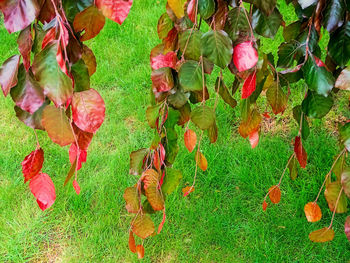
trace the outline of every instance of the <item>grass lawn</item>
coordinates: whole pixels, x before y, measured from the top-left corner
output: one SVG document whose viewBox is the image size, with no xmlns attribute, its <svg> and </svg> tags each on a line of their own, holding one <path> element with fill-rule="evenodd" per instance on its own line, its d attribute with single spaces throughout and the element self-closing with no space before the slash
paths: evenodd
<svg viewBox="0 0 350 263">
<path fill-rule="evenodd" d="M 151 48 L 158 43 L 156 28 L 158 18 L 165 10 L 165 0 L 135 0 L 130 15 L 121 27 L 109 20 L 99 36 L 88 43 L 95 53 L 98 63 L 97 73 L 92 77 L 92 87 L 99 91 L 105 100 L 107 109 L 105 122 L 94 138 L 88 154 L 88 161 L 78 175 L 82 193 L 78 197 L 71 186 L 63 187 L 65 177 L 69 169 L 68 148 L 61 148 L 51 142 L 45 133 L 39 131 L 39 140 L 45 152 L 45 161 L 43 171 L 51 176 L 55 184 L 57 197 L 55 204 L 44 213 L 39 209 L 28 187 L 23 182 L 20 163 L 36 146 L 34 133 L 17 119 L 14 113 L 12 99 L 0 97 L 0 262 L 136 262 L 138 258 L 127 249 L 129 219 L 124 205 L 123 194 L 125 188 L 135 183 L 137 179 L 128 174 L 130 152 L 149 145 L 152 133 L 146 124 L 145 111 L 149 103 L 150 77 L 149 55 Z M 217 144 L 209 145 L 207 137 L 202 146 L 209 163 L 207 172 L 199 174 L 195 192 L 187 198 L 182 197 L 181 187 L 192 183 L 194 172 L 194 153 L 188 154 L 182 143 L 175 167 L 183 171 L 184 178 L 176 192 L 167 201 L 167 220 L 161 234 L 145 241 L 146 256 L 143 262 L 347 262 L 350 258 L 350 244 L 345 237 L 343 226 L 346 215 L 336 215 L 334 225 L 336 235 L 332 243 L 316 244 L 309 241 L 308 234 L 312 231 L 328 225 L 332 216 L 322 195 L 319 202 L 324 215 L 320 222 L 312 224 L 307 222 L 303 212 L 304 205 L 314 199 L 338 149 L 336 138 L 332 129 L 335 123 L 325 120 L 312 122 L 312 136 L 304 143 L 310 160 L 307 169 L 300 171 L 299 178 L 294 182 L 286 175 L 282 185 L 282 200 L 280 204 L 268 207 L 267 213 L 262 211 L 261 204 L 268 188 L 277 182 L 292 151 L 290 141 L 297 133 L 297 125 L 287 117 L 285 122 L 280 116 L 273 120 L 271 126 L 265 126 L 259 146 L 252 151 L 248 141 L 238 136 L 239 109 L 232 110 L 221 103 L 217 111 L 219 138 Z M 9 35 L 2 25 L 0 31 L 0 63 L 17 51 L 15 35 Z M 347 96 L 335 104 L 339 107 L 329 115 L 331 121 L 343 114 L 350 118 L 346 104 Z M 264 42 L 264 49 L 276 53 L 278 45 L 283 40 L 281 30 L 276 39 Z M 303 83 L 292 87 L 296 104 L 301 102 Z M 293 19 L 293 9 L 285 5 L 283 0 L 281 8 L 290 11 L 285 19 L 289 22 Z M 211 82 L 217 77 L 214 71 Z M 231 79 L 226 72 L 225 79 Z"/>
</svg>

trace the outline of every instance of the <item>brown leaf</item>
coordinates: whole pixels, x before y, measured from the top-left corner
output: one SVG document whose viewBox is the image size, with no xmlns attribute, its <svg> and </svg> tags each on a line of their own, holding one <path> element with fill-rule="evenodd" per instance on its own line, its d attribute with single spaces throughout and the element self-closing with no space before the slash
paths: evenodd
<svg viewBox="0 0 350 263">
<path fill-rule="evenodd" d="M 129 234 L 129 243 L 128 241 L 130 251 L 133 253 L 136 253 L 136 248 L 135 239 L 132 231 L 130 231 Z"/>
<path fill-rule="evenodd" d="M 140 238 L 144 239 L 150 236 L 154 233 L 155 229 L 154 223 L 153 222 L 151 218 L 148 214 L 142 214 L 144 215 L 138 214 L 132 223 L 132 229 L 133 233 L 140 237 Z"/>
<path fill-rule="evenodd" d="M 76 15 L 73 24 L 75 31 L 80 32 L 80 31 L 84 31 L 84 33 L 79 40 L 84 41 L 94 38 L 101 31 L 105 24 L 105 18 L 104 16 L 96 6 L 92 5 Z"/>
<path fill-rule="evenodd" d="M 280 189 L 278 185 L 270 187 L 269 192 L 269 197 L 272 203 L 276 204 L 280 202 L 281 197 L 281 193 Z"/>
<path fill-rule="evenodd" d="M 197 151 L 195 157 L 196 164 L 197 164 L 199 168 L 203 171 L 206 171 L 208 166 L 208 164 L 207 160 L 203 154 L 199 151 Z"/>
<path fill-rule="evenodd" d="M 312 232 L 309 235 L 309 239 L 314 242 L 327 242 L 333 240 L 334 236 L 334 230 L 326 227 Z"/>
<path fill-rule="evenodd" d="M 319 206 L 316 202 L 310 202 L 306 204 L 304 208 L 305 215 L 309 223 L 310 222 L 316 222 L 320 220 L 321 220 L 322 216 L 322 212 Z"/>
<path fill-rule="evenodd" d="M 195 132 L 193 130 L 189 129 L 184 133 L 184 139 L 185 145 L 189 152 L 192 152 L 194 149 L 196 145 L 197 141 L 197 136 Z"/>
<path fill-rule="evenodd" d="M 123 197 L 126 203 L 126 208 L 129 213 L 138 213 L 138 212 L 140 208 L 140 202 L 137 189 L 136 187 L 127 187 L 125 191 Z"/>
</svg>

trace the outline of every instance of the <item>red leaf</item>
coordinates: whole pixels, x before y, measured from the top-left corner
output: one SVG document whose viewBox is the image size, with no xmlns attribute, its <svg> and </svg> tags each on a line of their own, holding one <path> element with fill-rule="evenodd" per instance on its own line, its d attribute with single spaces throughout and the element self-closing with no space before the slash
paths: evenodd
<svg viewBox="0 0 350 263">
<path fill-rule="evenodd" d="M 105 104 L 102 98 L 98 92 L 93 89 L 80 92 L 75 92 L 73 96 L 72 103 L 72 115 L 74 123 L 82 130 L 86 132 L 95 133 L 103 123 L 105 116 Z"/>
<path fill-rule="evenodd" d="M 302 144 L 301 138 L 298 136 L 295 137 L 294 151 L 298 160 L 299 163 L 302 168 L 305 168 L 307 164 L 307 154 Z"/>
<path fill-rule="evenodd" d="M 17 76 L 20 59 L 20 55 L 15 55 L 6 60 L 0 68 L 0 85 L 4 94 L 5 98 L 7 96 L 13 86 L 14 87 L 17 83 L 18 81 Z"/>
<path fill-rule="evenodd" d="M 25 158 L 21 163 L 22 167 L 22 171 L 24 178 L 24 183 L 31 179 L 38 174 L 41 170 L 43 165 L 44 159 L 44 154 L 43 150 L 40 148 L 33 151 L 27 156 Z"/>
<path fill-rule="evenodd" d="M 151 57 L 151 66 L 153 70 L 154 70 L 165 67 L 169 67 L 175 69 L 177 61 L 177 55 L 175 52 L 171 51 L 164 55 L 162 54 L 160 54 L 155 57 Z"/>
<path fill-rule="evenodd" d="M 163 184 L 165 175 L 165 170 L 163 170 L 163 173 L 161 178 L 159 182 L 159 190 Z"/>
<path fill-rule="evenodd" d="M 163 211 L 163 217 L 162 221 L 159 226 L 158 229 L 158 235 L 160 233 L 162 229 L 166 219 L 166 217 L 165 208 Z"/>
<path fill-rule="evenodd" d="M 138 259 L 142 259 L 144 256 L 144 249 L 143 245 L 137 245 L 136 250 L 136 251 L 138 255 Z"/>
<path fill-rule="evenodd" d="M 158 151 L 155 151 L 153 157 L 153 164 L 155 168 L 159 171 L 160 169 L 161 164 L 160 163 L 160 159 Z"/>
<path fill-rule="evenodd" d="M 80 129 L 73 123 L 73 126 L 74 132 L 77 138 L 78 144 L 80 149 L 85 150 L 87 150 L 90 144 L 93 137 L 93 133 L 86 132 Z"/>
<path fill-rule="evenodd" d="M 314 56 L 316 64 L 318 67 L 326 67 L 326 66 L 323 62 L 323 61 L 318 58 L 319 57 Z"/>
<path fill-rule="evenodd" d="M 350 217 L 349 215 L 346 219 L 344 226 L 344 229 L 346 236 L 350 242 Z"/>
<path fill-rule="evenodd" d="M 133 0 L 96 0 L 95 2 L 97 7 L 102 11 L 103 15 L 121 25 L 127 17 L 131 8 Z"/>
<path fill-rule="evenodd" d="M 272 203 L 276 204 L 280 202 L 281 196 L 281 192 L 279 186 L 272 186 L 271 188 L 270 186 L 269 193 L 269 197 Z"/>
<path fill-rule="evenodd" d="M 22 30 L 32 23 L 39 13 L 40 8 L 36 0 L 13 0 L 9 1 L 3 0 L 0 3 L 0 9 L 4 15 L 4 20 L 5 26 L 9 33 L 16 32 Z"/>
<path fill-rule="evenodd" d="M 263 115 L 265 118 L 270 119 L 271 117 L 269 114 L 269 112 L 264 112 Z"/>
<path fill-rule="evenodd" d="M 196 145 L 197 141 L 197 137 L 196 133 L 192 130 L 188 129 L 184 134 L 184 139 L 185 145 L 189 152 L 192 152 L 194 149 Z"/>
<path fill-rule="evenodd" d="M 263 206 L 263 211 L 266 211 L 268 205 L 266 201 L 264 199 L 263 203 L 262 208 Z"/>
<path fill-rule="evenodd" d="M 244 82 L 242 92 L 242 99 L 246 99 L 247 98 L 255 91 L 256 87 L 256 71 L 254 71 L 254 72 L 250 74 Z"/>
<path fill-rule="evenodd" d="M 162 144 L 160 142 L 159 145 L 159 151 L 160 161 L 161 165 L 163 165 L 165 160 L 165 150 Z"/>
<path fill-rule="evenodd" d="M 33 40 L 31 32 L 31 26 L 28 26 L 28 27 L 21 31 L 21 32 L 18 37 L 17 41 L 18 45 L 18 48 L 23 58 L 23 63 L 26 70 L 28 71 L 31 62 L 30 60 L 30 56 L 33 43 Z"/>
<path fill-rule="evenodd" d="M 78 195 L 79 195 L 81 190 L 79 185 L 77 181 L 78 180 L 74 180 L 72 184 L 73 184 L 73 187 L 77 194 Z"/>
<path fill-rule="evenodd" d="M 258 145 L 259 141 L 259 131 L 257 130 L 255 131 L 250 134 L 249 135 L 249 139 L 252 149 L 253 149 Z"/>
<path fill-rule="evenodd" d="M 130 231 L 129 234 L 129 243 L 128 241 L 130 251 L 133 253 L 136 253 L 136 245 L 134 236 L 132 231 Z"/>
<path fill-rule="evenodd" d="M 190 0 L 190 2 L 188 4 L 187 8 L 187 12 L 188 16 L 193 23 L 195 23 L 196 13 L 196 1 L 194 0 Z"/>
<path fill-rule="evenodd" d="M 39 206 L 42 211 L 43 209 L 43 211 L 52 206 L 53 202 L 54 203 L 56 198 L 55 189 L 54 185 L 51 179 L 47 174 L 41 173 L 30 180 L 29 186 L 32 193 L 36 198 Z"/>
<path fill-rule="evenodd" d="M 78 150 L 76 143 L 72 143 L 69 150 L 69 158 L 72 165 L 77 158 Z M 77 166 L 77 170 L 80 170 L 82 166 L 82 163 L 85 163 L 87 158 L 87 151 L 85 150 L 79 149 L 80 153 L 79 154 L 79 158 Z"/>
<path fill-rule="evenodd" d="M 71 77 L 68 73 L 67 67 L 66 65 L 66 61 L 64 57 L 63 58 L 63 53 L 60 45 L 58 45 L 58 51 L 57 49 L 56 59 L 63 73 L 64 72 L 67 76 Z"/>
<path fill-rule="evenodd" d="M 56 27 L 51 27 L 53 28 L 49 29 L 44 38 L 42 42 L 42 49 L 43 49 L 50 43 L 55 40 L 56 40 Z"/>
<path fill-rule="evenodd" d="M 254 67 L 258 61 L 258 54 L 251 41 L 247 41 L 242 43 L 241 43 L 234 47 L 233 57 L 233 61 L 235 65 L 239 72 L 241 72 L 250 69 Z"/>
</svg>

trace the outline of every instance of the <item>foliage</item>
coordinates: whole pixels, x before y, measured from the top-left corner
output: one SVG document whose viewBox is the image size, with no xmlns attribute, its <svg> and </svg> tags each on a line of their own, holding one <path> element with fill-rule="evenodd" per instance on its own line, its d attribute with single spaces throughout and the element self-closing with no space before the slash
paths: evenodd
<svg viewBox="0 0 350 263">
<path fill-rule="evenodd" d="M 212 1 L 168 1 L 167 12 L 163 14 L 158 25 L 158 32 L 162 43 L 153 49 L 151 54 L 152 78 L 155 103 L 147 111 L 147 119 L 151 128 L 155 129 L 155 137 L 150 148 L 132 152 L 130 163 L 130 174 L 140 175 L 139 182 L 124 193 L 128 211 L 136 214 L 132 222 L 129 243 L 130 250 L 143 258 L 144 252 L 143 245 L 136 245 L 134 235 L 144 238 L 154 234 L 156 229 L 151 218 L 156 211 L 163 211 L 163 219 L 158 228 L 158 234 L 163 227 L 166 217 L 165 211 L 166 197 L 175 190 L 183 175 L 171 167 L 178 152 L 178 126 L 186 126 L 185 145 L 192 152 L 197 144 L 194 157 L 197 177 L 197 167 L 205 171 L 207 167 L 207 161 L 200 147 L 205 130 L 211 142 L 217 141 L 218 131 L 215 112 L 219 95 L 233 108 L 238 104 L 232 96 L 237 90 L 239 83 L 243 83 L 241 104 L 242 119 L 239 131 L 244 138 L 248 137 L 253 147 L 257 146 L 262 118 L 256 102 L 260 96 L 265 94 L 274 114 L 280 114 L 286 110 L 290 91 L 289 84 L 303 77 L 308 86 L 307 95 L 302 104 L 293 109 L 294 116 L 300 127 L 299 134 L 295 139 L 294 152 L 286 165 L 296 178 L 298 166 L 305 167 L 307 163 L 307 155 L 302 142 L 308 138 L 308 118 L 323 118 L 332 109 L 337 90 L 350 90 L 347 65 L 349 58 L 348 19 L 346 3 L 341 1 L 339 5 L 322 1 L 292 1 L 300 20 L 284 28 L 285 42 L 279 48 L 277 64 L 271 54 L 263 54 L 259 49 L 261 37 L 273 38 L 283 21 L 275 1 L 248 1 L 251 5 L 222 0 Z M 45 129 L 53 141 L 61 145 L 71 144 L 70 155 L 72 168 L 66 179 L 70 179 L 86 159 L 86 150 L 94 133 L 103 122 L 104 112 L 99 95 L 89 88 L 89 77 L 95 70 L 96 64 L 90 50 L 80 42 L 94 36 L 103 27 L 104 21 L 100 13 L 118 22 L 105 5 L 105 1 L 96 1 L 96 7 L 82 0 L 82 9 L 74 13 L 72 1 L 63 1 L 63 5 L 58 8 L 54 22 L 49 23 L 46 12 L 33 12 L 38 19 L 27 32 L 23 29 L 19 37 L 19 46 L 23 59 L 23 66 L 19 65 L 20 57 L 15 56 L 6 61 L 0 72 L 0 83 L 5 95 L 17 89 L 12 97 L 17 105 L 16 112 L 22 121 L 33 128 Z M 340 127 L 340 139 L 346 148 L 341 151 L 325 181 L 327 201 L 336 213 L 341 206 L 342 211 L 346 210 L 347 179 L 345 166 L 349 144 L 349 124 Z M 231 90 L 225 86 L 221 71 L 215 86 L 216 98 L 213 108 L 209 99 L 210 88 L 206 84 L 206 74 L 211 74 L 215 65 L 222 69 L 229 68 L 236 78 Z M 17 15 L 10 4 L 0 6 L 4 14 L 5 24 L 10 32 L 27 23 L 31 16 L 18 20 L 8 18 Z M 332 34 L 325 63 L 320 60 L 321 52 L 318 43 L 322 26 Z M 321 242 L 333 239 L 332 222 L 329 227 L 310 234 L 310 240 Z M 270 187 L 268 195 L 273 203 L 279 203 L 281 195 L 280 187 L 284 172 L 278 185 Z M 35 97 L 29 99 L 30 103 L 22 103 L 17 94 L 27 95 L 27 88 L 34 91 Z M 35 174 L 44 187 L 50 189 L 50 181 L 44 173 Z M 305 207 L 305 214 L 315 220 L 320 214 L 309 207 Z M 190 119 L 201 132 L 198 141 L 195 131 L 188 128 Z M 183 189 L 185 197 L 194 191 L 194 184 Z M 338 174 L 336 182 L 328 182 L 332 171 Z M 204 20 L 212 30 L 202 33 Z M 82 49 L 81 59 L 75 54 L 78 44 Z M 81 103 L 86 102 L 91 106 L 81 111 Z M 29 49 L 36 55 L 31 67 L 30 53 Z M 41 161 L 28 169 L 36 170 L 36 166 L 43 166 Z M 30 187 L 39 204 L 39 194 Z M 49 205 L 53 195 L 44 196 Z M 80 39 L 75 31 L 85 30 Z M 79 192 L 78 182 L 74 179 L 73 186 Z M 349 224 L 347 219 L 345 231 L 348 237 Z M 36 153 L 25 158 L 36 160 Z M 32 49 L 24 45 L 32 41 Z M 48 105 L 51 100 L 58 108 Z M 266 197 L 262 208 L 267 209 Z M 13 1 L 23 8 L 21 1 Z M 36 38 L 41 33 L 42 40 Z M 40 32 L 41 23 L 45 23 Z"/>
<path fill-rule="evenodd" d="M 0 85 L 5 96 L 10 94 L 16 105 L 15 110 L 17 117 L 28 126 L 34 129 L 45 130 L 52 141 L 61 146 L 70 145 L 69 156 L 71 167 L 65 181 L 65 186 L 75 174 L 73 186 L 78 196 L 81 190 L 77 180 L 77 172 L 86 160 L 88 147 L 94 135 L 102 124 L 105 117 L 105 105 L 103 99 L 96 90 L 90 88 L 90 77 L 96 70 L 96 59 L 93 53 L 83 42 L 96 36 L 104 26 L 106 17 L 120 24 L 126 19 L 132 4 L 132 0 L 125 1 L 83 0 L 76 1 L 64 0 L 12 0 L 0 2 L 0 10 L 4 16 L 4 24 L 9 33 L 19 32 L 17 43 L 21 55 L 15 55 L 6 60 L 0 69 Z M 36 198 L 39 206 L 43 210 L 52 206 L 56 197 L 54 184 L 48 175 L 41 172 L 44 161 L 44 152 L 37 139 L 37 145 L 35 150 L 26 157 L 22 163 L 22 169 L 25 182 L 29 181 L 30 190 Z"/>
</svg>

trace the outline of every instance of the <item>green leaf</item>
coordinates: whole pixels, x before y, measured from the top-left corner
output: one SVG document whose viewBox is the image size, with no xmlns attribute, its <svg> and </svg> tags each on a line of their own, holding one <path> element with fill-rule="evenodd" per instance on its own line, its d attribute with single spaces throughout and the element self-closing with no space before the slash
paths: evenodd
<svg viewBox="0 0 350 263">
<path fill-rule="evenodd" d="M 343 21 L 345 12 L 346 11 L 345 7 L 345 3 L 344 0 L 329 0 L 331 1 L 327 1 L 327 5 L 325 11 L 324 9 L 323 21 L 322 19 L 323 25 L 327 31 L 331 33 L 332 32 L 338 28 L 343 25 Z"/>
<path fill-rule="evenodd" d="M 222 30 L 216 31 L 218 30 L 210 30 L 202 36 L 201 41 L 201 46 L 202 54 L 212 62 L 223 69 L 226 68 L 232 59 L 233 50 L 232 43 L 231 39 L 228 37 L 227 33 Z"/>
<path fill-rule="evenodd" d="M 143 170 L 143 161 L 146 156 L 149 152 L 149 149 L 145 148 L 135 151 L 133 151 L 130 155 L 130 168 L 129 173 L 132 175 L 141 175 Z"/>
<path fill-rule="evenodd" d="M 229 11 L 224 30 L 225 30 L 233 42 L 234 42 L 241 36 L 248 36 L 249 34 L 250 26 L 249 28 L 249 23 L 244 13 L 243 8 L 239 7 L 235 7 Z"/>
<path fill-rule="evenodd" d="M 316 63 L 314 57 L 310 56 L 306 62 L 303 66 L 302 68 L 304 75 L 305 81 L 310 89 L 317 92 L 319 94 L 325 96 L 327 96 L 332 89 L 333 89 L 334 83 L 334 78 L 331 72 L 327 71 L 328 70 L 324 67 L 319 67 Z"/>
<path fill-rule="evenodd" d="M 87 8 L 88 6 L 92 5 L 94 1 L 92 0 L 63 0 L 62 2 L 63 6 L 67 19 L 71 22 L 75 21 L 74 20 L 74 17 L 80 12 Z"/>
<path fill-rule="evenodd" d="M 242 119 L 242 120 L 239 127 L 239 131 L 240 135 L 244 138 L 246 138 L 252 133 L 259 130 L 260 125 L 262 118 L 259 112 L 255 109 L 253 109 L 249 114 L 247 119 L 246 120 Z"/>
<path fill-rule="evenodd" d="M 298 36 L 296 40 L 298 43 L 299 41 L 301 55 L 305 56 L 306 52 L 306 45 L 308 45 L 308 48 L 310 52 L 317 55 L 316 52 L 319 48 L 318 44 L 319 38 L 318 32 L 316 30 L 314 26 L 311 26 L 310 33 L 310 35 L 308 28 L 307 30 L 303 30 Z"/>
<path fill-rule="evenodd" d="M 296 158 L 294 156 L 288 165 L 290 176 L 292 180 L 295 180 L 297 178 L 298 174 L 298 162 Z"/>
<path fill-rule="evenodd" d="M 298 54 L 299 44 L 297 41 L 293 40 L 292 41 L 283 43 L 279 46 L 278 53 L 278 59 L 277 66 L 280 67 L 285 68 L 289 68 L 293 66 L 294 59 L 295 59 Z"/>
<path fill-rule="evenodd" d="M 169 32 L 174 26 L 174 25 L 173 21 L 172 21 L 167 13 L 163 13 L 158 21 L 157 30 L 159 39 L 163 39 L 167 37 Z"/>
<path fill-rule="evenodd" d="M 253 4 L 268 16 L 272 13 L 275 8 L 276 4 L 276 0 L 246 0 L 246 2 L 251 3 Z"/>
<path fill-rule="evenodd" d="M 213 125 L 207 130 L 208 132 L 208 136 L 211 143 L 215 143 L 217 141 L 218 135 L 218 128 L 216 122 L 216 120 Z"/>
<path fill-rule="evenodd" d="M 252 26 L 255 31 L 255 32 L 264 37 L 269 38 L 274 38 L 277 32 L 283 21 L 282 15 L 280 13 L 276 7 L 269 16 L 267 16 L 258 9 L 254 9 L 253 11 L 252 18 Z"/>
<path fill-rule="evenodd" d="M 74 91 L 77 92 L 88 90 L 90 89 L 90 78 L 88 68 L 82 59 L 81 59 L 76 62 L 78 63 L 73 64 L 71 68 L 71 72 L 73 76 L 74 80 Z"/>
<path fill-rule="evenodd" d="M 200 105 L 193 110 L 191 114 L 191 121 L 202 130 L 206 130 L 208 129 L 214 124 L 215 120 L 215 113 L 212 108 L 209 107 L 204 105 Z"/>
<path fill-rule="evenodd" d="M 241 117 L 242 121 L 247 121 L 251 113 L 251 107 L 250 109 L 251 104 L 249 98 L 245 99 L 242 99 L 240 105 L 240 109 Z"/>
<path fill-rule="evenodd" d="M 68 119 L 63 109 L 59 109 L 52 105 L 47 105 L 43 111 L 42 116 L 42 124 L 46 131 L 47 131 L 48 135 L 54 143 L 56 143 L 61 146 L 65 146 L 75 142 L 72 130 Z"/>
<path fill-rule="evenodd" d="M 303 114 L 302 113 L 302 106 L 300 105 L 293 107 L 293 116 L 296 121 L 299 127 L 300 126 L 301 118 L 302 115 L 303 115 L 302 120 L 302 129 L 301 131 L 302 139 L 305 140 L 307 139 L 310 133 L 310 130 L 309 125 L 305 116 L 305 114 Z"/>
<path fill-rule="evenodd" d="M 201 64 L 195 61 L 186 61 L 181 67 L 179 71 L 179 82 L 185 92 L 190 91 L 201 91 L 203 88 L 203 80 L 202 69 Z"/>
<path fill-rule="evenodd" d="M 179 109 L 183 107 L 187 102 L 189 98 L 190 94 L 188 93 L 184 93 L 182 89 L 179 86 L 175 93 L 168 96 L 168 103 L 177 109 Z"/>
<path fill-rule="evenodd" d="M 283 29 L 283 36 L 285 41 L 288 42 L 297 38 L 297 37 L 300 33 L 300 32 L 302 25 L 301 21 L 299 20 L 297 21 L 292 23 L 287 26 Z"/>
<path fill-rule="evenodd" d="M 344 125 L 339 127 L 339 129 L 340 141 L 345 144 L 346 149 L 350 152 L 350 122 L 349 122 Z"/>
<path fill-rule="evenodd" d="M 217 93 L 217 90 L 219 94 L 224 101 L 226 103 L 232 107 L 233 108 L 235 108 L 237 106 L 237 102 L 231 95 L 228 89 L 222 79 L 220 81 L 220 77 L 218 77 L 215 84 L 215 89 Z M 219 85 L 219 81 L 220 83 L 220 88 Z"/>
<path fill-rule="evenodd" d="M 144 239 L 148 237 L 154 233 L 155 229 L 154 224 L 151 218 L 148 214 L 139 214 L 141 213 L 137 214 L 135 218 L 132 222 L 132 229 L 133 233 L 140 237 L 140 238 Z"/>
<path fill-rule="evenodd" d="M 332 212 L 334 211 L 337 199 L 342 188 L 342 185 L 338 182 L 333 182 L 329 184 L 328 184 L 324 193 L 329 207 Z M 346 196 L 343 191 L 340 196 L 336 210 L 336 213 L 346 213 L 347 211 L 347 200 Z"/>
<path fill-rule="evenodd" d="M 215 4 L 214 0 L 198 0 L 198 12 L 204 20 L 208 19 L 209 18 L 215 13 Z"/>
<path fill-rule="evenodd" d="M 166 160 L 167 164 L 172 164 L 174 163 L 179 150 L 179 147 L 177 141 L 177 134 L 174 128 L 167 128 L 167 142 L 165 146 L 166 154 Z"/>
<path fill-rule="evenodd" d="M 32 68 L 34 74 L 41 87 L 44 89 L 44 92 L 49 98 L 57 107 L 62 105 L 66 103 L 68 99 L 72 97 L 73 93 L 72 82 L 70 78 L 65 74 L 61 70 L 57 62 L 56 58 L 58 47 L 57 42 L 52 42 L 54 43 L 49 44 L 39 53 L 35 56 Z"/>
<path fill-rule="evenodd" d="M 171 168 L 167 168 L 166 171 L 166 175 L 165 175 L 163 183 L 162 188 L 163 193 L 169 195 L 176 190 L 176 189 L 180 183 L 180 182 L 182 178 L 182 172 L 179 170 L 178 170 Z"/>
<path fill-rule="evenodd" d="M 350 22 L 346 22 L 343 26 L 339 28 L 334 32 L 330 35 L 330 40 L 328 44 L 328 53 L 331 58 L 341 67 L 345 67 L 347 64 L 350 58 Z"/>
<path fill-rule="evenodd" d="M 342 154 L 338 159 L 334 165 L 332 171 L 335 175 L 338 181 L 342 180 L 341 179 L 342 173 L 343 173 L 345 169 L 346 164 L 345 160 L 346 162 L 345 154 Z"/>
<path fill-rule="evenodd" d="M 157 121 L 159 117 L 159 112 L 161 105 L 162 104 L 156 104 L 158 105 L 150 106 L 148 107 L 146 111 L 146 118 L 150 127 L 154 129 L 155 128 L 157 127 Z"/>
<path fill-rule="evenodd" d="M 288 98 L 278 83 L 274 82 L 268 89 L 266 93 L 266 96 L 268 101 L 271 106 L 274 113 L 274 114 L 283 113 L 285 110 L 287 106 Z"/>
<path fill-rule="evenodd" d="M 185 52 L 184 58 L 187 60 L 192 60 L 199 61 L 199 59 L 201 55 L 201 48 L 200 50 L 201 42 L 201 38 L 203 34 L 204 33 L 196 29 L 193 30 L 191 35 L 191 30 L 189 29 L 180 33 L 179 38 L 179 43 L 180 51 L 183 53 L 185 49 Z M 186 43 L 187 43 L 187 47 L 186 48 Z"/>
<path fill-rule="evenodd" d="M 325 97 L 314 92 L 310 91 L 309 90 L 307 97 L 303 100 L 302 105 L 302 109 L 305 114 L 309 117 L 312 118 L 316 118 L 320 119 L 324 117 L 331 109 L 333 105 L 333 99 L 331 96 Z"/>
<path fill-rule="evenodd" d="M 349 168 L 348 168 L 344 170 L 341 176 L 341 184 L 344 190 L 344 192 L 347 196 L 348 197 L 350 198 L 350 172 Z"/>
</svg>

